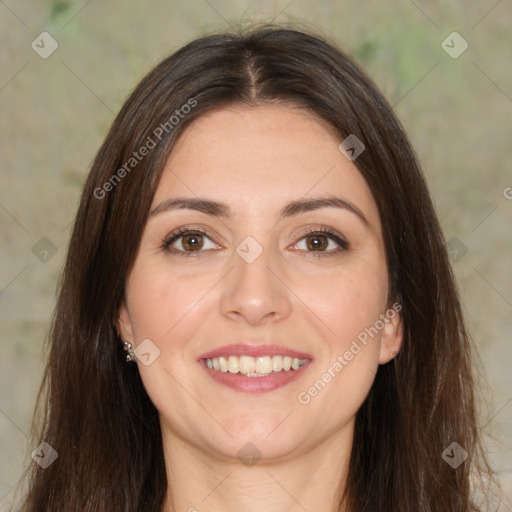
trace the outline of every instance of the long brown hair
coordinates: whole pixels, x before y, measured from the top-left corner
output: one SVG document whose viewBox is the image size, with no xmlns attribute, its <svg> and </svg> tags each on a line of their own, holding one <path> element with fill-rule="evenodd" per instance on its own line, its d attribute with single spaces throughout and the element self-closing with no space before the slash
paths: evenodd
<svg viewBox="0 0 512 512">
<path fill-rule="evenodd" d="M 388 262 L 390 297 L 401 304 L 404 333 L 402 349 L 390 363 L 380 366 L 369 394 L 358 412 L 346 486 L 340 485 L 339 506 L 355 512 L 407 511 L 412 512 L 463 512 L 480 510 L 471 497 L 471 475 L 489 471 L 479 436 L 469 337 L 465 328 L 458 292 L 447 255 L 446 245 L 422 172 L 401 125 L 375 85 L 353 61 L 326 38 L 302 30 L 268 25 L 207 36 L 194 40 L 160 63 L 142 80 L 121 109 L 99 151 L 85 183 L 70 242 L 50 335 L 48 359 L 33 421 L 34 447 L 44 440 L 58 452 L 58 458 L 44 470 L 34 463 L 25 472 L 29 484 L 22 511 L 43 511 L 160 512 L 168 488 L 157 410 L 147 395 L 135 364 L 128 364 L 114 324 L 156 187 L 175 140 L 193 120 L 214 108 L 229 104 L 258 105 L 270 102 L 296 105 L 327 120 L 342 140 L 354 133 L 367 149 L 354 161 L 370 188 L 380 213 Z M 442 452 L 455 441 L 469 454 L 467 460 L 454 470 L 442 457 Z M 143 158 L 132 160 L 139 148 L 150 145 L 149 138 L 156 144 Z"/>
</svg>

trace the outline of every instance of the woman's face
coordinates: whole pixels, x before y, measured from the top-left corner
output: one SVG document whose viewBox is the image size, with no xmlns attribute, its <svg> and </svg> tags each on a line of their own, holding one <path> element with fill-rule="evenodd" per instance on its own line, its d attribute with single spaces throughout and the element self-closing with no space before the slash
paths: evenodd
<svg viewBox="0 0 512 512">
<path fill-rule="evenodd" d="M 379 364 L 389 361 L 398 350 L 401 339 L 399 316 L 388 302 L 388 274 L 378 210 L 367 185 L 355 165 L 337 148 L 341 141 L 334 137 L 325 122 L 310 114 L 285 106 L 233 107 L 216 110 L 195 120 L 177 141 L 157 189 L 133 268 L 126 284 L 126 302 L 120 309 L 118 325 L 123 339 L 139 347 L 137 364 L 144 386 L 159 412 L 165 441 L 175 440 L 218 457 L 262 456 L 270 460 L 299 455 L 342 433 L 349 444 L 355 415 L 369 391 Z"/>
</svg>

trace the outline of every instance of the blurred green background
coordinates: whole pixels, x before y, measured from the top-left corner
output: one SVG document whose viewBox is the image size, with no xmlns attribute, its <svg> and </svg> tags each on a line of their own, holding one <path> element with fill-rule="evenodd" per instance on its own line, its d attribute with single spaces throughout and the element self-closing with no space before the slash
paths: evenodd
<svg viewBox="0 0 512 512">
<path fill-rule="evenodd" d="M 64 261 L 71 226 L 84 177 L 115 114 L 134 86 L 154 65 L 195 36 L 236 25 L 262 21 L 291 22 L 333 38 L 363 65 L 394 107 L 409 134 L 422 163 L 452 255 L 453 267 L 458 281 L 468 323 L 479 354 L 476 363 L 487 381 L 481 392 L 488 404 L 482 411 L 481 423 L 486 429 L 489 455 L 501 478 L 505 494 L 512 496 L 512 281 L 512 185 L 512 29 L 512 3 L 506 0 L 463 1 L 399 0 L 395 2 L 307 0 L 251 1 L 244 0 L 136 1 L 119 0 L 0 0 L 0 32 L 3 43 L 0 55 L 0 224 L 1 228 L 0 297 L 1 352 L 0 371 L 0 511 L 13 500 L 13 488 L 24 466 L 32 463 L 27 435 L 42 368 L 42 346 L 48 331 L 59 273 Z M 59 47 L 49 56 L 53 44 Z M 512 510 L 509 504 L 499 510 Z"/>
</svg>

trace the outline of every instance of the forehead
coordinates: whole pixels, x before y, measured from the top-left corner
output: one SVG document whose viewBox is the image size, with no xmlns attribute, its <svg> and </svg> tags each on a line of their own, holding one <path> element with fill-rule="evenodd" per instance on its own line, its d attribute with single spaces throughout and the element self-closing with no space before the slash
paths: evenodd
<svg viewBox="0 0 512 512">
<path fill-rule="evenodd" d="M 273 106 L 252 107 L 234 106 L 216 109 L 196 119 L 179 137 L 169 157 L 153 202 L 153 206 L 172 197 L 182 196 L 193 197 L 205 197 L 229 204 L 232 210 L 241 214 L 277 212 L 284 203 L 301 198 L 335 195 L 343 198 L 357 205 L 376 229 L 379 225 L 378 211 L 370 191 L 358 168 L 339 151 L 338 146 L 341 141 L 330 125 L 314 114 L 288 106 Z"/>
</svg>

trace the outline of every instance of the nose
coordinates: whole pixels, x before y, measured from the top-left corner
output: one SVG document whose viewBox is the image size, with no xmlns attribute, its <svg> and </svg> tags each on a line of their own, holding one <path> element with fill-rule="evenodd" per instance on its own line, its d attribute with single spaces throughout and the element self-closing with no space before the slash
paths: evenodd
<svg viewBox="0 0 512 512">
<path fill-rule="evenodd" d="M 243 321 L 252 326 L 262 325 L 270 321 L 278 321 L 290 315 L 292 306 L 290 289 L 286 286 L 286 282 L 275 261 L 270 256 L 269 251 L 264 250 L 256 260 L 249 263 L 236 253 L 233 254 L 234 268 L 227 276 L 221 299 L 221 310 L 224 315 L 236 321 Z"/>
</svg>

